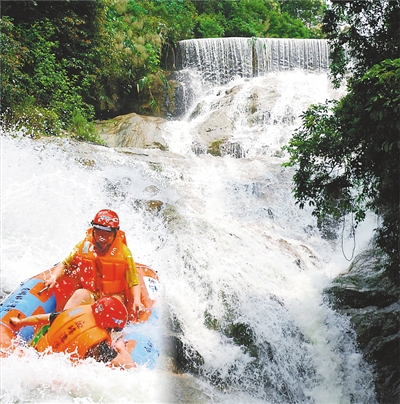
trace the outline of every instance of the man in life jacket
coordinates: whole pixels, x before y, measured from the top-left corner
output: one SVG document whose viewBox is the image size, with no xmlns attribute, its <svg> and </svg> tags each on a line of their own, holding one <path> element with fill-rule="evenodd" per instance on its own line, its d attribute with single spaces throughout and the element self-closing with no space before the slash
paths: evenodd
<svg viewBox="0 0 400 404">
<path fill-rule="evenodd" d="M 22 319 L 15 317 L 10 318 L 10 323 L 17 330 L 26 326 L 43 326 L 34 337 L 32 344 L 38 352 L 55 353 L 62 352 L 69 354 L 72 360 L 77 360 L 89 358 L 93 358 L 97 361 L 107 363 L 111 366 L 118 366 L 126 368 L 136 367 L 124 342 L 120 340 L 113 344 L 110 334 L 112 330 L 122 330 L 127 321 L 128 314 L 126 308 L 120 300 L 114 297 L 103 297 L 91 305 L 81 305 L 57 313 L 33 315 Z"/>
<path fill-rule="evenodd" d="M 78 243 L 66 259 L 52 268 L 50 278 L 44 281 L 46 287 L 53 288 L 57 280 L 65 273 L 78 280 L 80 288 L 75 291 L 64 307 L 66 309 L 83 304 L 91 304 L 98 299 L 105 296 L 115 296 L 125 304 L 128 302 L 127 290 L 131 293 L 133 302 L 132 313 L 139 314 L 144 308 L 141 302 L 140 286 L 135 264 L 131 252 L 126 243 L 125 233 L 119 227 L 120 222 L 118 215 L 113 211 L 104 208 L 96 214 L 92 222 L 92 227 L 87 230 L 85 239 Z"/>
</svg>

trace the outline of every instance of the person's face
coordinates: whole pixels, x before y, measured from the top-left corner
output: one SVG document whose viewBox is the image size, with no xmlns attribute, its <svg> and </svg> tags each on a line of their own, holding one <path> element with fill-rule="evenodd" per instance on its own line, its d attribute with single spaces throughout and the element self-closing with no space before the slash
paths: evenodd
<svg viewBox="0 0 400 404">
<path fill-rule="evenodd" d="M 116 234 L 112 231 L 108 231 L 95 228 L 93 230 L 93 235 L 96 245 L 97 248 L 102 252 L 107 251 L 107 250 L 111 245 L 114 240 Z"/>
</svg>

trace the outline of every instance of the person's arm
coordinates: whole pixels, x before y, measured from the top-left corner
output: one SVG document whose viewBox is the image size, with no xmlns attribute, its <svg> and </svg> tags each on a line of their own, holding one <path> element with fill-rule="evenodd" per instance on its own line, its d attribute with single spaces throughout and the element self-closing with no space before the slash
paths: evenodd
<svg viewBox="0 0 400 404">
<path fill-rule="evenodd" d="M 141 288 L 139 282 L 136 266 L 131 253 L 128 247 L 124 245 L 124 253 L 126 257 L 128 267 L 126 275 L 128 286 L 132 295 L 133 299 L 133 312 L 137 314 L 145 308 L 141 302 Z"/>
<path fill-rule="evenodd" d="M 40 325 L 49 324 L 50 320 L 50 314 L 37 314 L 39 315 L 35 315 L 20 319 L 21 318 L 15 317 L 11 317 L 10 320 L 10 324 L 15 328 L 18 330 L 23 327 L 28 326 L 33 326 Z"/>
<path fill-rule="evenodd" d="M 64 262 L 57 264 L 52 268 L 49 271 L 49 278 L 45 279 L 44 282 L 45 287 L 46 287 L 50 289 L 54 287 L 58 279 L 63 275 L 65 270 L 65 266 Z"/>
<path fill-rule="evenodd" d="M 140 285 L 134 285 L 130 290 L 134 300 L 133 305 L 133 309 L 136 314 L 137 311 L 138 315 L 143 309 L 144 311 L 144 306 L 141 302 L 141 289 Z"/>
<path fill-rule="evenodd" d="M 56 264 L 54 267 L 49 270 L 49 278 L 44 280 L 45 287 L 50 288 L 50 289 L 54 287 L 57 281 L 65 272 L 73 261 L 76 253 L 79 249 L 83 241 L 82 241 L 77 244 L 69 255 L 65 260 L 60 263 Z"/>
</svg>

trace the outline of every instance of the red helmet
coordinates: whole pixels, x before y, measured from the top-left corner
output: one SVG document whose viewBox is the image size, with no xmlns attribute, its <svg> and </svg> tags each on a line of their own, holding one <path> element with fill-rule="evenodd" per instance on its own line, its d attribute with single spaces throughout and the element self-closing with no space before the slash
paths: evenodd
<svg viewBox="0 0 400 404">
<path fill-rule="evenodd" d="M 106 209 L 102 210 L 100 210 L 95 216 L 92 222 L 91 223 L 94 228 L 97 228 L 101 230 L 112 231 L 113 229 L 118 230 L 119 228 L 119 218 L 117 214 L 113 211 Z"/>
<path fill-rule="evenodd" d="M 92 309 L 97 325 L 103 328 L 123 329 L 126 324 L 128 316 L 127 310 L 124 304 L 120 300 L 115 297 L 105 297 L 98 300 L 92 305 Z"/>
</svg>

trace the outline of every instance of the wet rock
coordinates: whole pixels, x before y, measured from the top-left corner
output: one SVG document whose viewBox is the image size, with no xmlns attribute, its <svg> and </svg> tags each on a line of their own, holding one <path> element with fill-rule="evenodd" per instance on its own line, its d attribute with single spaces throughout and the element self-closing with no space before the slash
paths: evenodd
<svg viewBox="0 0 400 404">
<path fill-rule="evenodd" d="M 400 291 L 397 283 L 383 266 L 379 257 L 372 251 L 367 251 L 356 257 L 347 272 L 334 279 L 332 286 L 324 291 L 329 301 L 336 310 L 349 316 L 357 335 L 357 342 L 366 360 L 374 366 L 374 377 L 378 402 L 384 404 L 398 404 L 400 400 L 400 307 Z"/>
<path fill-rule="evenodd" d="M 158 200 L 139 200 L 139 199 L 135 201 L 135 207 L 138 209 L 143 209 L 149 213 L 154 213 L 152 214 L 159 213 L 162 209 L 164 204 L 162 201 Z"/>
<path fill-rule="evenodd" d="M 199 404 L 212 402 L 212 398 L 202 391 L 201 387 L 193 376 L 186 374 L 179 374 L 174 375 L 168 375 L 171 379 L 171 387 L 170 391 L 171 399 L 171 403 Z"/>
<path fill-rule="evenodd" d="M 192 133 L 193 139 L 192 150 L 197 154 L 209 153 L 216 156 L 231 155 L 236 158 L 245 158 L 247 153 L 240 140 L 233 140 L 234 136 L 241 133 L 241 128 L 249 126 L 268 125 L 276 124 L 280 122 L 293 123 L 293 111 L 285 112 L 275 117 L 275 121 L 271 121 L 271 113 L 279 97 L 279 93 L 270 86 L 258 85 L 253 87 L 249 94 L 245 89 L 245 85 L 238 85 L 226 91 L 221 91 L 212 105 L 207 105 L 206 101 L 200 103 L 193 109 L 189 119 L 196 122 L 193 126 L 196 132 Z M 109 147 L 117 148 L 156 149 L 168 151 L 168 123 L 167 119 L 131 113 L 126 115 L 121 115 L 109 120 L 96 122 L 96 129 L 100 138 Z M 242 100 L 238 105 L 237 101 L 238 97 Z"/>
<path fill-rule="evenodd" d="M 132 114 L 122 115 L 107 121 L 97 122 L 96 127 L 100 137 L 109 147 L 124 147 L 147 148 L 155 148 L 163 150 L 167 150 L 167 145 L 162 135 L 165 131 L 164 127 L 166 120 L 162 118 L 146 116 L 130 113 Z"/>
<path fill-rule="evenodd" d="M 153 196 L 157 195 L 160 191 L 155 185 L 149 185 L 151 186 L 147 186 L 143 191 L 143 193 L 149 196 Z"/>
</svg>

